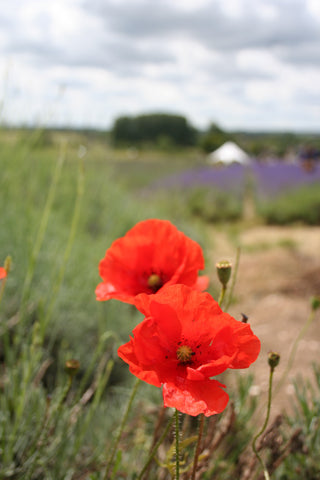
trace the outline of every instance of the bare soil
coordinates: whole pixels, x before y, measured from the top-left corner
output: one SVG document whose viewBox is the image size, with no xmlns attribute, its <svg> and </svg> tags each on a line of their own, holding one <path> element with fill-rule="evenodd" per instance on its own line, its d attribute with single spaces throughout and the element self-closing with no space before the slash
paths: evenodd
<svg viewBox="0 0 320 480">
<path fill-rule="evenodd" d="M 277 392 L 277 384 L 285 371 L 293 344 L 309 318 L 310 312 L 310 297 L 320 294 L 320 227 L 282 227 L 256 226 L 241 229 L 233 233 L 229 230 L 212 230 L 212 258 L 214 262 L 227 259 L 234 263 L 236 256 L 236 245 L 240 245 L 241 251 L 237 279 L 234 291 L 235 302 L 229 307 L 229 313 L 239 320 L 242 313 L 248 316 L 250 324 L 254 332 L 261 340 L 261 352 L 259 358 L 250 368 L 255 377 L 255 384 L 249 393 L 266 399 L 268 387 L 269 371 L 267 358 L 270 351 L 278 352 L 282 357 L 274 375 L 274 396 L 271 410 L 275 413 L 292 407 L 294 395 L 293 380 L 298 378 L 313 379 L 312 362 L 320 362 L 320 310 L 316 312 L 315 318 L 298 345 L 294 361 L 285 381 Z M 213 277 L 212 282 L 218 281 Z M 247 374 L 246 370 L 240 374 Z"/>
</svg>

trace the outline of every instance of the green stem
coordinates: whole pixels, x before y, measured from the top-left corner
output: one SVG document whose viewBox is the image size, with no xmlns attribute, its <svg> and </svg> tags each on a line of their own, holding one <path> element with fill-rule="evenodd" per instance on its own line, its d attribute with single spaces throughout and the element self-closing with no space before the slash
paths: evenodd
<svg viewBox="0 0 320 480">
<path fill-rule="evenodd" d="M 229 308 L 232 300 L 234 289 L 238 272 L 240 257 L 241 249 L 239 246 L 237 249 L 235 264 L 232 277 L 231 284 L 229 291 L 229 295 L 225 306 L 224 309 L 224 311 L 228 311 Z"/>
<path fill-rule="evenodd" d="M 226 285 L 222 285 L 222 286 L 218 302 L 218 303 L 220 307 L 224 299 L 227 288 L 227 286 Z"/>
<path fill-rule="evenodd" d="M 81 202 L 84 191 L 84 177 L 83 166 L 80 162 L 79 167 L 77 183 L 77 189 L 73 213 L 68 239 L 64 253 L 63 258 L 62 264 L 59 270 L 57 281 L 50 293 L 50 302 L 43 323 L 43 334 L 45 333 L 45 329 L 51 317 L 55 302 L 61 287 L 64 278 L 66 266 L 72 250 L 79 220 L 81 208 Z"/>
<path fill-rule="evenodd" d="M 47 228 L 49 217 L 55 195 L 57 184 L 61 174 L 62 168 L 65 158 L 65 151 L 59 157 L 54 171 L 53 176 L 40 223 L 39 229 L 35 240 L 34 245 L 30 258 L 27 272 L 23 287 L 21 305 L 22 313 L 24 313 L 25 306 L 27 298 L 29 293 L 32 280 L 36 263 L 44 238 L 45 233 Z"/>
<path fill-rule="evenodd" d="M 27 478 L 32 478 L 33 473 L 38 464 L 38 460 L 43 453 L 44 448 L 48 446 L 45 439 L 49 438 L 49 431 L 56 426 L 57 422 L 62 411 L 63 405 L 69 393 L 72 386 L 73 380 L 73 375 L 68 375 L 67 383 L 62 391 L 59 399 L 57 403 L 53 408 L 51 412 L 49 411 L 50 403 L 51 402 L 47 402 L 44 418 L 42 422 L 41 429 L 38 436 L 35 438 L 35 442 L 30 450 L 30 455 L 28 460 L 33 456 L 32 462 L 30 462 L 30 466 L 27 472 Z"/>
<path fill-rule="evenodd" d="M 11 365 L 11 359 L 12 353 L 10 348 L 9 329 L 8 324 L 4 322 L 2 323 L 1 321 L 0 326 L 0 337 L 2 336 L 3 337 L 3 341 L 4 357 L 6 359 L 6 363 L 10 365 Z M 0 305 L 2 299 L 7 279 L 7 276 L 1 280 L 0 281 Z"/>
<path fill-rule="evenodd" d="M 150 453 L 146 463 L 145 464 L 140 474 L 139 475 L 137 480 L 141 480 L 144 474 L 147 470 L 155 455 L 159 447 L 167 435 L 175 417 L 173 415 L 172 417 L 169 421 L 166 428 L 163 433 L 155 444 L 151 452 Z"/>
<path fill-rule="evenodd" d="M 93 393 L 92 391 L 93 398 L 88 409 L 85 417 L 83 417 L 80 423 L 78 432 L 77 437 L 74 443 L 74 455 L 75 457 L 78 453 L 84 438 L 90 426 L 93 416 L 97 409 L 113 368 L 114 364 L 114 359 L 109 359 L 108 361 L 108 356 L 104 356 L 101 360 L 98 367 L 97 374 L 92 387 Z M 84 406 L 79 403 L 76 405 L 79 409 L 73 410 L 73 421 L 77 423 L 80 411 L 80 409 Z"/>
<path fill-rule="evenodd" d="M 252 448 L 261 465 L 263 469 L 265 480 L 270 480 L 270 477 L 267 469 L 263 460 L 257 450 L 256 445 L 257 439 L 262 435 L 266 428 L 269 420 L 271 407 L 272 395 L 272 384 L 274 369 L 273 367 L 270 367 L 269 383 L 268 396 L 267 413 L 264 424 L 263 425 L 261 429 L 258 433 L 254 438 L 252 444 Z"/>
<path fill-rule="evenodd" d="M 137 392 L 139 386 L 141 382 L 142 381 L 138 378 L 133 388 L 125 411 L 122 420 L 119 430 L 118 434 L 114 443 L 109 460 L 107 464 L 105 474 L 103 478 L 104 480 L 108 480 L 109 474 L 111 470 L 113 460 L 120 440 L 130 412 L 133 401 Z"/>
<path fill-rule="evenodd" d="M 310 314 L 306 322 L 301 330 L 292 346 L 289 356 L 286 368 L 281 377 L 276 387 L 274 394 L 275 395 L 278 393 L 286 379 L 292 367 L 297 350 L 299 344 L 301 340 L 306 333 L 312 323 L 314 319 L 316 314 L 315 310 L 311 310 Z"/>
<path fill-rule="evenodd" d="M 195 452 L 194 459 L 192 475 L 191 480 L 195 480 L 195 477 L 198 464 L 198 460 L 200 452 L 200 449 L 203 431 L 204 425 L 204 414 L 201 414 L 200 416 L 199 423 L 199 427 L 198 438 Z"/>
<path fill-rule="evenodd" d="M 179 413 L 177 409 L 175 411 L 175 457 L 176 467 L 175 471 L 176 473 L 175 480 L 179 480 L 180 466 L 180 458 L 179 445 L 180 441 L 179 434 Z"/>
</svg>

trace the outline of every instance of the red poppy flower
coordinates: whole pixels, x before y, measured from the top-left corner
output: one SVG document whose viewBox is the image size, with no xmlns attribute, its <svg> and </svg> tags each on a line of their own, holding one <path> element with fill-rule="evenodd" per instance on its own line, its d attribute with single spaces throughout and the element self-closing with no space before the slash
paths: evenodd
<svg viewBox="0 0 320 480">
<path fill-rule="evenodd" d="M 165 286 L 180 283 L 199 289 L 205 289 L 208 284 L 208 277 L 198 277 L 198 271 L 204 269 L 204 261 L 201 246 L 181 232 L 169 221 L 153 219 L 137 223 L 125 236 L 116 240 L 106 252 L 104 259 L 99 262 L 99 273 L 103 280 L 96 288 L 96 298 L 101 301 L 113 298 L 129 303 L 134 303 L 135 297 L 140 293 L 153 294 L 159 291 Z"/>
<path fill-rule="evenodd" d="M 236 320 L 228 314 L 223 312 L 216 301 L 207 293 L 199 292 L 183 285 L 173 285 L 154 295 L 141 295 L 137 298 L 136 307 L 147 316 L 133 331 L 133 337 L 118 349 L 119 356 L 129 365 L 131 373 L 143 380 L 158 387 L 163 386 L 164 406 L 175 407 L 180 411 L 194 416 L 202 413 L 209 416 L 223 411 L 228 402 L 228 394 L 222 389 L 226 387 L 213 378 L 229 368 L 234 369 L 246 368 L 257 359 L 260 349 L 260 341 L 252 332 L 249 325 Z"/>
<path fill-rule="evenodd" d="M 0 268 L 0 280 L 6 277 L 7 276 L 7 272 L 5 268 L 1 267 Z"/>
</svg>

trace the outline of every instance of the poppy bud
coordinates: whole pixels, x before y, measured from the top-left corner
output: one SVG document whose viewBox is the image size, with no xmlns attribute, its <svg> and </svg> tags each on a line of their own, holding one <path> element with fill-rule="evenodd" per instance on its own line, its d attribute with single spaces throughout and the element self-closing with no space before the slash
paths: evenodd
<svg viewBox="0 0 320 480">
<path fill-rule="evenodd" d="M 278 353 L 274 352 L 269 352 L 268 357 L 268 361 L 269 365 L 273 371 L 278 364 L 279 364 L 280 359 L 280 355 Z"/>
<path fill-rule="evenodd" d="M 68 374 L 72 377 L 77 373 L 80 367 L 80 363 L 79 361 L 74 359 L 70 359 L 65 362 L 65 369 Z"/>
<path fill-rule="evenodd" d="M 11 256 L 7 256 L 4 263 L 4 267 L 8 275 L 8 273 L 9 273 L 11 269 L 11 265 L 12 261 Z"/>
<path fill-rule="evenodd" d="M 311 298 L 311 308 L 313 311 L 317 311 L 315 310 L 319 309 L 320 305 L 320 296 L 316 296 Z"/>
<path fill-rule="evenodd" d="M 225 260 L 217 263 L 216 266 L 218 276 L 219 280 L 224 287 L 226 287 L 231 275 L 232 265 L 229 261 Z"/>
</svg>

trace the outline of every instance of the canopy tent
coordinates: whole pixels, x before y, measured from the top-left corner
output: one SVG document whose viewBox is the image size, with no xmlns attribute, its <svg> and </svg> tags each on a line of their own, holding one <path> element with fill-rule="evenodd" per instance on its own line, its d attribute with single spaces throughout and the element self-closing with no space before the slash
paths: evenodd
<svg viewBox="0 0 320 480">
<path fill-rule="evenodd" d="M 217 163 L 228 164 L 234 163 L 238 163 L 246 165 L 250 162 L 250 158 L 248 154 L 237 145 L 234 142 L 228 141 L 220 147 L 211 153 L 210 153 L 208 157 L 208 161 L 213 164 Z"/>
</svg>

